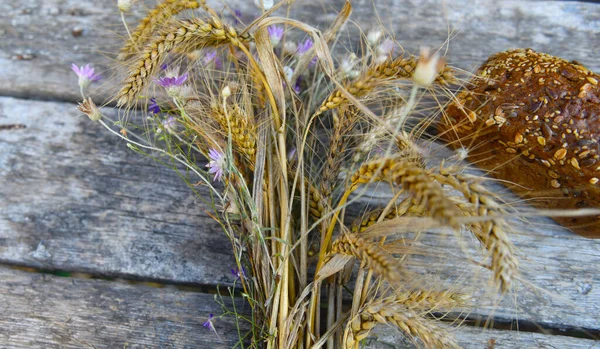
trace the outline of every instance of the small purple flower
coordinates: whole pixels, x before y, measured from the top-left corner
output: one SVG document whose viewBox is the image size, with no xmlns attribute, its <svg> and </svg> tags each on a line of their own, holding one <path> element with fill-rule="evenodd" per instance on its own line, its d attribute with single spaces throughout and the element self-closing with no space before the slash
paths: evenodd
<svg viewBox="0 0 600 349">
<path fill-rule="evenodd" d="M 274 26 L 270 26 L 267 28 L 271 42 L 273 47 L 277 46 L 280 42 L 282 38 L 284 33 L 284 29 L 282 27 L 273 25 Z"/>
<path fill-rule="evenodd" d="M 313 45 L 313 41 L 310 39 L 306 39 L 306 40 L 298 45 L 296 53 L 300 56 L 304 55 L 307 51 L 311 49 Z"/>
<path fill-rule="evenodd" d="M 231 271 L 232 275 L 238 279 L 247 277 L 246 276 L 245 269 L 242 267 L 241 271 L 239 268 L 232 268 Z"/>
<path fill-rule="evenodd" d="M 155 98 L 150 98 L 150 102 L 148 107 L 148 111 L 154 114 L 157 114 L 161 112 L 161 108 L 160 107 L 157 103 Z"/>
<path fill-rule="evenodd" d="M 169 117 L 163 121 L 162 120 L 162 125 L 165 131 L 170 134 L 174 134 L 177 130 L 177 121 L 175 117 L 171 116 Z"/>
<path fill-rule="evenodd" d="M 209 50 L 204 56 L 203 61 L 205 65 L 206 66 L 207 66 L 212 63 L 214 64 L 214 68 L 219 69 L 222 67 L 222 63 L 220 58 L 217 55 L 217 54 L 216 50 Z"/>
<path fill-rule="evenodd" d="M 155 80 L 159 85 L 167 89 L 174 87 L 178 87 L 182 85 L 186 81 L 188 77 L 188 76 L 187 72 L 185 74 L 181 76 L 167 77 L 163 77 Z"/>
<path fill-rule="evenodd" d="M 180 76 L 166 76 L 159 79 L 155 79 L 155 82 L 166 89 L 167 93 L 170 97 L 177 98 L 181 97 L 181 93 L 182 89 L 181 87 L 188 77 L 187 73 Z"/>
<path fill-rule="evenodd" d="M 85 66 L 79 67 L 76 64 L 72 63 L 71 69 L 76 73 L 79 78 L 78 83 L 81 88 L 86 88 L 92 82 L 100 80 L 101 76 L 98 74 L 94 74 L 94 68 L 91 67 L 90 64 L 86 64 Z"/>
<path fill-rule="evenodd" d="M 210 313 L 208 318 L 207 321 L 203 323 L 203 327 L 204 327 L 210 330 L 215 331 L 212 321 L 214 317 L 214 314 L 212 313 Z"/>
<path fill-rule="evenodd" d="M 221 180 L 223 175 L 225 166 L 226 166 L 225 159 L 225 155 L 217 150 L 213 148 L 211 148 L 208 155 L 210 160 L 206 167 L 209 167 L 208 174 L 215 174 L 213 181 Z"/>
<path fill-rule="evenodd" d="M 242 17 L 242 13 L 241 10 L 237 9 L 235 9 L 234 12 L 234 24 L 236 25 L 240 24 L 240 21 Z"/>
</svg>

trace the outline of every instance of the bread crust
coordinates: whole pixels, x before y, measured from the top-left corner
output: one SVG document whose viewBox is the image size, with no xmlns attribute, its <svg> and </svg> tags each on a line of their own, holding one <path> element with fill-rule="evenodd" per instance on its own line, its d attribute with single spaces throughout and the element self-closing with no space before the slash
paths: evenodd
<svg viewBox="0 0 600 349">
<path fill-rule="evenodd" d="M 468 159 L 497 178 L 514 183 L 511 188 L 521 196 L 532 199 L 534 205 L 541 208 L 567 209 L 600 207 L 600 90 L 598 84 L 600 76 L 590 71 L 578 62 L 569 62 L 563 59 L 529 49 L 516 49 L 492 55 L 480 68 L 468 88 L 459 93 L 455 101 L 448 106 L 438 128 L 441 137 L 455 147 L 463 147 L 468 150 Z M 578 234 L 589 237 L 600 237 L 600 216 L 587 216 L 583 217 L 558 217 L 554 219 Z"/>
</svg>

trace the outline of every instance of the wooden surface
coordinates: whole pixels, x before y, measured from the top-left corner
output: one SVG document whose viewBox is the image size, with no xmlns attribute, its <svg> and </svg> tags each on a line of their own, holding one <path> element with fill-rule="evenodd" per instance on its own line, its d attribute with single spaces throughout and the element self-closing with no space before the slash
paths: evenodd
<svg viewBox="0 0 600 349">
<path fill-rule="evenodd" d="M 206 293 L 233 282 L 229 241 L 201 208 L 206 207 L 201 197 L 195 197 L 175 172 L 128 150 L 126 145 L 77 112 L 73 103 L 79 98 L 76 76 L 70 71 L 70 63 L 94 63 L 108 79 L 99 88 L 101 94 L 115 84 L 109 58 L 122 33 L 116 8 L 100 1 L 62 0 L 29 0 L 0 2 L 0 125 L 22 125 L 26 128 L 0 129 L 0 343 L 0 348 L 170 348 L 199 348 L 230 347 L 236 336 L 232 319 L 216 322 L 220 339 L 201 326 L 210 311 L 220 315 L 220 306 Z M 548 220 L 538 219 L 535 224 L 516 226 L 513 238 L 520 252 L 522 279 L 534 286 L 520 286 L 514 295 L 471 311 L 469 318 L 492 318 L 498 325 L 517 320 L 526 331 L 495 330 L 481 333 L 479 328 L 468 326 L 456 332 L 461 344 L 468 348 L 486 348 L 491 337 L 496 339 L 496 347 L 598 347 L 598 342 L 576 336 L 600 338 L 600 242 L 569 234 Z M 596 50 L 600 43 L 600 5 L 567 1 L 448 1 L 376 1 L 382 23 L 394 30 L 397 41 L 413 53 L 421 44 L 442 45 L 448 34 L 448 24 L 454 29 L 447 59 L 455 65 L 471 71 L 491 53 L 513 47 L 529 47 L 579 61 L 596 70 L 600 70 Z M 109 281 L 68 278 L 10 269 L 14 264 L 44 270 L 84 272 L 94 276 L 156 281 L 162 284 L 186 284 L 194 287 L 194 292 Z M 341 0 L 326 2 L 300 1 L 294 6 L 297 16 L 323 27 L 335 17 L 330 10 L 341 8 Z M 364 26 L 372 22 L 373 7 L 371 1 L 354 1 L 354 20 Z M 441 278 L 461 277 L 441 259 L 431 260 L 431 270 Z M 423 243 L 456 250 L 455 240 L 433 234 L 424 237 Z M 247 22 L 257 13 L 247 1 L 228 2 L 229 6 L 241 8 Z M 380 332 L 380 345 L 397 343 L 392 330 Z M 469 282 L 466 287 L 477 290 L 486 274 Z M 79 28 L 83 35 L 72 36 Z"/>
</svg>

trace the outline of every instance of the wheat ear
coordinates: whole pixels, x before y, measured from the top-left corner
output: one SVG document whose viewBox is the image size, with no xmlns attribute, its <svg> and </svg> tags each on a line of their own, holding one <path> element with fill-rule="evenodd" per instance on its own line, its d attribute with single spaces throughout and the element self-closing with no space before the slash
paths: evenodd
<svg viewBox="0 0 600 349">
<path fill-rule="evenodd" d="M 402 201 L 394 208 L 388 212 L 384 218 L 384 220 L 390 220 L 398 217 L 407 215 L 414 216 L 423 216 L 425 213 L 425 208 L 420 205 L 415 205 L 411 197 Z M 377 222 L 384 210 L 384 208 L 378 208 L 366 213 L 363 217 L 362 217 L 355 220 L 352 225 L 351 230 L 354 233 L 361 233 Z"/>
<path fill-rule="evenodd" d="M 226 134 L 231 133 L 232 141 L 238 153 L 242 155 L 246 161 L 249 169 L 253 171 L 254 169 L 256 153 L 256 141 L 257 137 L 255 121 L 249 119 L 241 109 L 236 104 L 232 108 L 228 108 L 228 112 L 224 113 L 222 109 L 216 106 L 212 108 L 214 117 L 218 122 Z"/>
<path fill-rule="evenodd" d="M 334 188 L 343 157 L 350 140 L 349 133 L 351 133 L 356 124 L 359 114 L 359 109 L 351 107 L 346 110 L 342 111 L 339 116 L 334 116 L 333 132 L 330 141 L 324 166 L 321 184 L 322 197 L 330 198 Z"/>
<path fill-rule="evenodd" d="M 403 188 L 411 192 L 414 200 L 416 204 L 424 206 L 432 217 L 449 224 L 454 229 L 461 227 L 457 220 L 457 209 L 454 204 L 446 195 L 441 185 L 434 180 L 428 171 L 411 161 L 396 157 L 388 158 L 375 159 L 362 165 L 351 177 L 351 190 L 354 190 L 360 183 L 368 183 L 376 181 L 388 181 L 394 183 L 401 184 Z"/>
<path fill-rule="evenodd" d="M 414 341 L 419 340 L 428 348 L 460 348 L 450 334 L 442 327 L 437 324 L 432 320 L 424 318 L 392 300 L 387 299 L 382 301 L 376 301 L 364 307 L 354 318 L 349 321 L 344 334 L 344 344 L 346 349 L 357 349 L 361 340 L 367 338 L 372 328 L 379 324 L 389 324 L 397 326 L 407 336 Z"/>
<path fill-rule="evenodd" d="M 388 299 L 389 301 L 402 304 L 411 309 L 423 310 L 428 311 L 435 309 L 445 309 L 463 306 L 469 298 L 467 295 L 448 291 L 415 290 L 414 290 L 409 291 L 398 292 Z"/>
<path fill-rule="evenodd" d="M 126 60 L 132 55 L 136 53 L 138 48 L 144 47 L 158 26 L 168 21 L 170 18 L 187 9 L 195 9 L 199 7 L 198 1 L 192 0 L 164 0 L 147 13 L 146 17 L 142 19 L 136 29 L 132 32 L 128 41 L 124 44 L 118 57 L 119 60 Z"/>
<path fill-rule="evenodd" d="M 481 230 L 477 229 L 471 229 L 471 230 L 491 254 L 492 261 L 491 268 L 494 274 L 494 278 L 499 285 L 501 292 L 505 293 L 510 289 L 513 279 L 517 272 L 518 264 L 516 257 L 514 255 L 514 248 L 506 232 L 508 228 L 506 221 L 500 218 L 494 218 L 480 224 Z M 499 203 L 494 199 L 494 195 L 488 191 L 478 183 L 474 183 L 463 175 L 451 173 L 452 169 L 443 169 L 440 173 L 435 175 L 438 182 L 444 184 L 448 185 L 461 192 L 466 199 L 475 206 L 476 213 L 480 216 L 487 216 L 492 213 L 502 213 Z"/>
<path fill-rule="evenodd" d="M 387 60 L 372 67 L 362 74 L 345 88 L 349 93 L 355 97 L 360 97 L 364 96 L 377 87 L 378 85 L 387 80 L 394 80 L 404 78 L 411 78 L 417 64 L 417 59 L 414 57 L 397 57 L 399 58 Z M 348 99 L 344 96 L 340 90 L 335 90 L 322 103 L 314 115 L 318 115 L 328 110 L 337 108 L 347 103 Z M 436 79 L 435 82 L 441 85 L 446 85 L 455 80 L 454 76 L 450 67 L 444 67 Z"/>
<path fill-rule="evenodd" d="M 206 46 L 215 46 L 230 43 L 234 45 L 239 46 L 241 42 L 249 40 L 248 36 L 240 37 L 232 27 L 222 24 L 218 18 L 212 17 L 206 21 L 196 18 L 179 22 L 175 25 L 157 35 L 152 42 L 147 45 L 136 61 L 117 96 L 117 106 L 130 105 L 147 84 L 150 79 L 155 73 L 164 60 L 168 52 L 176 48 L 183 48 L 190 51 Z"/>
<path fill-rule="evenodd" d="M 401 275 L 399 271 L 400 267 L 395 259 L 381 248 L 378 244 L 373 243 L 359 237 L 355 234 L 341 234 L 333 243 L 331 249 L 331 254 L 339 253 L 352 256 L 358 259 L 362 265 L 371 269 L 376 273 L 392 283 L 400 280 Z"/>
</svg>

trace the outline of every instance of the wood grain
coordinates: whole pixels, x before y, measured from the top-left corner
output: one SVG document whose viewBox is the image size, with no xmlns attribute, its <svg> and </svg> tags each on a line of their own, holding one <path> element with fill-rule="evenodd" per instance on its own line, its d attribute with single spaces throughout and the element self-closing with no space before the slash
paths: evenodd
<svg viewBox="0 0 600 349">
<path fill-rule="evenodd" d="M 215 286 L 232 282 L 229 270 L 233 263 L 228 242 L 218 226 L 201 209 L 206 207 L 172 171 L 127 149 L 124 143 L 77 112 L 73 104 L 67 103 L 33 101 L 3 97 L 0 101 L 0 124 L 23 123 L 27 128 L 0 131 L 0 182 L 9 184 L 0 187 L 0 261 L 42 268 L 88 272 L 94 274 Z M 600 275 L 591 271 L 589 266 L 600 265 L 600 240 L 588 240 L 569 233 L 549 220 L 537 219 L 528 224 L 515 222 L 513 237 L 521 259 L 522 279 L 529 283 L 501 301 L 493 297 L 487 303 L 471 311 L 473 316 L 490 317 L 506 322 L 516 318 L 556 329 L 600 331 L 597 315 L 600 311 Z M 415 268 L 427 264 L 429 275 L 452 287 L 456 280 L 474 274 L 460 283 L 473 292 L 482 293 L 490 275 L 478 268 L 469 265 L 463 257 L 462 245 L 478 246 L 470 236 L 459 239 L 448 233 L 433 232 L 421 235 L 420 243 L 424 246 L 453 254 L 427 260 L 413 259 Z M 357 206 L 363 207 L 370 198 L 366 197 Z M 208 195 L 205 189 L 199 187 L 201 195 Z"/>
<path fill-rule="evenodd" d="M 0 124 L 24 124 L 26 128 L 0 131 L 0 198 L 0 261 L 46 269 L 72 270 L 111 276 L 163 280 L 167 282 L 217 285 L 232 282 L 230 268 L 235 265 L 228 240 L 214 221 L 203 210 L 211 209 L 201 197 L 197 197 L 173 170 L 129 150 L 125 143 L 80 113 L 74 104 L 31 101 L 0 97 Z M 107 115 L 114 115 L 114 111 L 106 110 Z"/>
<path fill-rule="evenodd" d="M 4 348 L 50 349 L 54 348 L 69 349 L 92 348 L 101 349 L 125 348 L 129 349 L 150 348 L 231 348 L 237 343 L 238 331 L 234 316 L 220 317 L 224 312 L 212 295 L 178 290 L 172 287 L 160 288 L 100 280 L 78 279 L 0 268 L 0 346 Z M 202 326 L 212 312 L 215 316 L 214 324 L 217 334 Z M 241 322 L 241 331 L 248 331 L 248 323 Z M 224 298 L 225 304 L 232 310 L 231 299 Z M 236 304 L 242 314 L 247 313 L 241 304 Z"/>
<path fill-rule="evenodd" d="M 443 46 L 451 35 L 446 57 L 450 63 L 460 68 L 472 71 L 492 53 L 516 47 L 532 47 L 538 51 L 580 61 L 593 70 L 600 70 L 600 65 L 595 48 L 599 46 L 600 14 L 597 4 L 566 1 L 508 1 L 488 2 L 476 0 L 443 1 L 439 0 L 416 1 L 412 0 L 353 0 L 354 10 L 352 19 L 356 24 L 348 24 L 348 33 L 342 35 L 338 49 L 357 51 L 358 24 L 365 31 L 380 23 L 391 32 L 399 44 L 410 52 L 416 52 L 421 45 Z M 79 96 L 76 76 L 70 70 L 71 62 L 78 64 L 93 63 L 105 78 L 104 83 L 96 88 L 94 95 L 100 98 L 107 97 L 115 91 L 115 84 L 122 78 L 120 70 L 115 70 L 114 58 L 125 34 L 116 6 L 108 6 L 103 2 L 88 0 L 24 0 L 0 3 L 0 95 L 70 101 L 79 100 Z M 344 0 L 326 1 L 297 1 L 292 7 L 292 16 L 323 29 L 335 18 L 335 11 L 341 9 Z M 259 14 L 251 1 L 226 1 L 227 7 L 241 10 L 244 22 L 249 23 Z M 221 1 L 207 1 L 232 21 L 232 16 Z M 145 5 L 139 4 L 128 18 L 132 23 L 144 13 Z"/>
<path fill-rule="evenodd" d="M 91 89 L 99 101 L 110 96 L 122 74 L 112 61 L 124 34 L 116 6 L 92 0 L 26 0 L 0 3 L 0 97 L 0 101 L 0 262 L 49 269 L 85 272 L 97 275 L 200 285 L 232 284 L 229 268 L 233 265 L 229 243 L 215 223 L 201 209 L 209 207 L 192 193 L 175 172 L 128 150 L 126 145 L 78 113 L 72 103 L 36 102 L 28 98 L 72 102 L 80 99 L 76 78 L 69 65 L 91 63 L 105 76 L 104 82 Z M 14 348 L 230 347 L 238 337 L 231 322 L 223 321 L 222 342 L 209 336 L 201 325 L 207 312 L 217 311 L 210 295 L 93 280 L 66 279 L 45 275 L 0 269 L 0 340 Z M 584 63 L 592 70 L 600 71 L 596 50 L 600 43 L 600 4 L 565 1 L 516 1 L 486 2 L 475 0 L 440 1 L 354 0 L 353 21 L 366 30 L 375 25 L 374 14 L 408 52 L 416 52 L 421 45 L 442 46 L 452 32 L 446 60 L 458 67 L 472 72 L 489 54 L 515 47 L 527 47 Z M 495 299 L 471 311 L 471 316 L 510 322 L 517 318 L 540 328 L 597 335 L 600 330 L 600 276 L 594 267 L 600 265 L 600 242 L 573 236 L 547 219 L 532 219 L 533 223 L 515 224 L 513 238 L 519 250 L 523 285 L 503 300 Z M 496 338 L 496 347 L 599 347 L 597 342 L 577 338 L 511 331 L 480 332 L 467 326 L 456 334 L 466 348 L 485 348 L 490 338 Z M 335 17 L 335 10 L 341 8 L 343 0 L 295 2 L 291 15 L 324 29 Z M 429 261 L 430 271 L 446 283 L 465 282 L 467 270 L 459 259 L 446 263 L 441 259 Z M 458 241 L 446 234 L 424 234 L 421 243 L 443 250 L 456 249 Z M 247 24 L 258 14 L 251 1 L 227 1 L 227 5 L 241 10 Z M 352 23 L 336 50 L 356 50 L 358 30 Z M 483 292 L 481 282 L 489 276 L 479 270 L 480 275 L 466 281 L 466 288 Z M 140 5 L 128 19 L 134 22 L 144 12 Z M 225 9 L 222 2 L 208 1 L 217 10 Z M 386 343 L 398 343 L 396 336 Z"/>
</svg>

